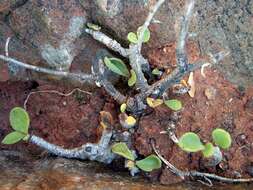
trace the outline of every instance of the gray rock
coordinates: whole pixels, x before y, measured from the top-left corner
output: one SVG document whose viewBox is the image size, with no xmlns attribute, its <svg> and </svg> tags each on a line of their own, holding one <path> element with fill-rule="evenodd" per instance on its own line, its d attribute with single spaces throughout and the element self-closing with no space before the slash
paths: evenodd
<svg viewBox="0 0 253 190">
<path fill-rule="evenodd" d="M 131 31 L 136 31 L 139 26 L 142 25 L 150 9 L 156 1 L 150 0 L 97 0 L 93 1 L 75 0 L 52 1 L 20 0 L 12 1 L 0 0 L 0 7 L 0 44 L 1 54 L 4 47 L 5 39 L 11 34 L 17 46 L 11 45 L 11 55 L 33 64 L 47 65 L 53 68 L 66 70 L 69 66 L 80 69 L 85 68 L 86 72 L 90 68 L 91 56 L 96 54 L 96 48 L 102 46 L 91 40 L 89 36 L 80 34 L 81 29 L 86 20 L 94 22 L 102 26 L 102 30 L 127 45 L 126 35 Z M 196 4 L 194 17 L 190 29 L 192 35 L 191 40 L 195 41 L 199 46 L 201 57 L 210 53 L 214 54 L 220 51 L 229 51 L 230 55 L 223 61 L 219 68 L 229 80 L 239 85 L 249 86 L 253 84 L 253 66 L 252 62 L 253 58 L 253 21 L 252 17 L 253 7 L 253 2 L 248 0 L 239 1 L 235 0 L 228 1 L 224 0 L 219 1 L 201 0 L 197 0 Z M 144 46 L 144 53 L 148 53 L 149 49 L 159 47 L 170 42 L 175 42 L 176 38 L 177 25 L 183 12 L 184 2 L 173 0 L 171 1 L 166 1 L 155 17 L 156 22 L 152 23 L 150 27 L 152 34 L 151 41 Z M 85 61 L 83 62 L 77 57 L 84 57 Z M 17 52 L 25 46 L 26 51 L 22 50 Z"/>
</svg>

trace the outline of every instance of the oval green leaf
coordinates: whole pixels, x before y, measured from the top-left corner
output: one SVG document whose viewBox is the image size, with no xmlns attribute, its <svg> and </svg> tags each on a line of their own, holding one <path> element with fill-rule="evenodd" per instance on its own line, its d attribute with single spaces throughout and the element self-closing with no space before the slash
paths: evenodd
<svg viewBox="0 0 253 190">
<path fill-rule="evenodd" d="M 220 148 L 227 149 L 231 146 L 232 142 L 230 134 L 226 131 L 222 129 L 219 128 L 215 129 L 212 133 L 212 137 L 216 145 L 220 147 Z"/>
<path fill-rule="evenodd" d="M 124 158 L 134 161 L 134 159 L 135 161 L 134 156 L 127 146 L 126 143 L 117 143 L 113 145 L 112 148 L 112 152 L 119 155 L 124 157 Z"/>
<path fill-rule="evenodd" d="M 162 164 L 160 159 L 155 155 L 151 155 L 147 157 L 146 158 L 139 161 L 136 161 L 136 166 L 142 170 L 147 172 L 151 172 L 152 170 L 161 168 L 161 166 Z"/>
<path fill-rule="evenodd" d="M 162 72 L 158 69 L 156 68 L 152 70 L 152 74 L 155 75 L 156 75 L 160 76 Z"/>
<path fill-rule="evenodd" d="M 127 39 L 132 43 L 138 43 L 138 39 L 136 34 L 132 32 L 128 33 Z"/>
<path fill-rule="evenodd" d="M 191 132 L 187 132 L 189 133 L 186 133 L 180 137 L 178 144 L 181 149 L 187 152 L 197 152 L 205 149 L 205 148 L 201 141 L 200 140 L 199 136 L 196 134 Z"/>
<path fill-rule="evenodd" d="M 149 41 L 150 39 L 151 34 L 150 33 L 149 29 L 147 28 L 144 32 L 143 38 L 143 42 L 145 43 Z M 139 27 L 137 31 L 138 38 L 140 38 L 140 33 L 142 29 L 142 27 Z"/>
<path fill-rule="evenodd" d="M 178 111 L 182 109 L 182 105 L 181 101 L 174 99 L 170 99 L 172 100 L 168 100 L 164 101 L 165 105 L 174 111 Z"/>
<path fill-rule="evenodd" d="M 14 144 L 18 142 L 23 139 L 26 135 L 26 134 L 21 133 L 17 131 L 16 131 L 9 133 L 2 141 L 2 143 L 7 145 Z"/>
<path fill-rule="evenodd" d="M 124 62 L 120 59 L 116 58 L 111 58 L 105 57 L 104 60 L 105 65 L 112 71 L 113 71 L 113 72 L 126 77 L 130 77 L 128 76 L 130 75 L 127 67 Z"/>
<path fill-rule="evenodd" d="M 87 27 L 96 31 L 102 30 L 101 29 L 101 27 L 95 24 L 91 23 L 87 23 Z"/>
<path fill-rule="evenodd" d="M 120 107 L 120 109 L 121 113 L 125 113 L 127 106 L 126 102 L 125 104 L 124 102 Z"/>
<path fill-rule="evenodd" d="M 19 107 L 16 107 L 12 109 L 9 116 L 10 123 L 13 129 L 16 131 L 26 134 L 28 134 L 28 130 L 30 123 L 30 119 L 28 113 L 23 108 Z"/>
<path fill-rule="evenodd" d="M 137 81 L 137 77 L 135 71 L 132 69 L 130 70 L 131 76 L 128 81 L 128 86 L 131 87 L 134 85 L 135 85 L 136 81 Z"/>
<path fill-rule="evenodd" d="M 203 150 L 202 151 L 204 157 L 208 158 L 213 156 L 214 152 L 214 148 L 213 144 L 209 142 L 210 143 L 205 144 L 205 149 Z"/>
</svg>

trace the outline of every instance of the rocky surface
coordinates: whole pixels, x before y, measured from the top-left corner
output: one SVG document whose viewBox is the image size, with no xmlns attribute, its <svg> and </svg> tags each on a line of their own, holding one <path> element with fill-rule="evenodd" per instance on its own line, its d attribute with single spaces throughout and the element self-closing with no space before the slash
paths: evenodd
<svg viewBox="0 0 253 190">
<path fill-rule="evenodd" d="M 181 120 L 175 134 L 180 135 L 187 131 L 196 131 L 204 138 L 209 140 L 212 127 L 221 127 L 230 130 L 235 140 L 232 149 L 226 153 L 226 159 L 222 165 L 210 171 L 231 177 L 238 177 L 238 174 L 248 178 L 252 173 L 252 140 L 248 137 L 252 136 L 252 88 L 245 88 L 240 85 L 249 86 L 253 84 L 252 51 L 253 2 L 249 0 L 241 1 L 220 1 L 198 0 L 190 30 L 192 34 L 187 47 L 190 56 L 189 60 L 193 61 L 210 53 L 214 54 L 220 51 L 229 51 L 230 55 L 224 60 L 218 71 L 214 69 L 206 71 L 207 78 L 201 77 L 200 72 L 196 72 L 197 90 L 196 98 L 191 99 L 186 95 L 179 98 L 184 104 Z M 82 29 L 87 21 L 92 21 L 102 26 L 102 30 L 127 46 L 126 37 L 128 32 L 136 30 L 144 21 L 149 9 L 157 1 L 153 0 L 99 0 L 91 1 L 65 0 L 61 1 L 35 0 L 0 0 L 0 54 L 4 53 L 5 42 L 7 37 L 11 36 L 9 55 L 25 62 L 60 70 L 90 71 L 90 66 L 102 46 L 85 34 Z M 89 141 L 96 141 L 97 135 L 95 130 L 98 120 L 99 111 L 109 109 L 117 119 L 117 105 L 102 92 L 97 92 L 92 98 L 76 95 L 65 97 L 49 94 L 42 96 L 32 96 L 28 104 L 28 110 L 32 118 L 32 132 L 54 143 L 67 147 L 73 147 Z M 24 166 L 14 164 L 15 160 L 12 156 L 7 164 L 6 157 L 1 157 L 0 167 L 4 169 L 4 175 L 0 175 L 0 185 L 5 189 L 28 189 L 33 186 L 42 189 L 58 188 L 75 189 L 79 184 L 81 188 L 92 186 L 91 180 L 97 179 L 98 184 L 93 189 L 100 189 L 104 186 L 110 188 L 124 189 L 123 185 L 136 189 L 146 188 L 142 183 L 137 183 L 132 186 L 130 181 L 125 185 L 120 177 L 115 181 L 111 178 L 99 178 L 100 173 L 90 176 L 85 174 L 81 175 L 79 170 L 80 164 L 62 159 L 56 160 L 48 159 L 35 161 L 27 159 Z M 184 1 L 171 0 L 165 3 L 156 16 L 156 23 L 151 24 L 152 37 L 150 43 L 144 46 L 144 52 L 153 67 L 160 67 L 167 70 L 175 63 L 174 49 L 179 20 L 183 12 Z M 135 137 L 135 147 L 141 155 L 147 155 L 151 153 L 150 138 L 155 138 L 162 153 L 176 165 L 182 169 L 193 169 L 210 170 L 202 167 L 200 156 L 189 156 L 174 146 L 166 135 L 160 135 L 159 131 L 164 129 L 171 118 L 166 117 L 172 113 L 162 108 L 148 112 L 150 115 L 141 118 L 139 128 Z M 48 85 L 32 83 L 17 83 L 5 82 L 0 84 L 0 96 L 4 100 L 0 107 L 0 116 L 2 123 L 0 130 L 1 139 L 9 132 L 8 113 L 13 106 L 22 106 L 27 94 L 32 90 L 45 90 L 50 89 L 68 92 L 74 87 L 63 87 L 56 84 Z M 163 170 L 149 176 L 155 180 L 159 179 L 164 184 L 176 182 L 176 178 L 167 170 Z M 16 67 L 10 66 L 9 70 L 17 77 L 28 79 L 39 76 Z M 23 143 L 12 146 L 1 146 L 0 149 L 23 150 L 30 150 L 33 155 L 42 151 Z M 67 173 L 72 169 L 56 171 L 52 168 L 59 162 L 63 165 L 74 164 L 74 175 Z M 0 62 L 0 80 L 6 81 L 10 78 L 7 67 Z M 231 85 L 224 76 L 237 85 Z M 117 130 L 119 125 L 114 125 Z M 5 180 L 7 175 L 9 180 Z"/>
<path fill-rule="evenodd" d="M 135 31 L 144 21 L 149 9 L 155 4 L 156 0 L 98 0 L 92 1 L 74 0 L 52 1 L 45 0 L 39 1 L 33 0 L 29 1 L 25 0 L 0 0 L 0 51 L 3 52 L 5 41 L 8 36 L 12 36 L 10 47 L 10 55 L 27 62 L 38 65 L 46 65 L 58 69 L 68 69 L 71 64 L 75 68 L 89 70 L 89 64 L 99 45 L 92 40 L 86 35 L 82 33 L 82 28 L 87 21 L 91 21 L 103 26 L 103 30 L 117 39 L 126 44 L 126 37 L 128 32 Z M 253 80 L 252 52 L 253 32 L 253 2 L 249 0 L 239 1 L 234 0 L 228 1 L 222 0 L 220 1 L 198 0 L 196 4 L 195 13 L 190 30 L 192 33 L 192 40 L 199 46 L 200 54 L 205 55 L 209 53 L 216 53 L 222 50 L 230 52 L 230 56 L 226 59 L 220 68 L 229 80 L 237 84 L 246 85 L 251 85 Z M 162 23 L 155 22 L 151 24 L 152 37 L 150 42 L 145 48 L 147 56 L 150 49 L 169 43 L 175 42 L 180 17 L 183 13 L 184 1 L 166 1 L 154 19 Z"/>
<path fill-rule="evenodd" d="M 68 190 L 116 190 L 140 190 L 144 189 L 151 190 L 174 190 L 217 189 L 217 185 L 213 188 L 202 186 L 199 184 L 192 184 L 164 186 L 147 183 L 140 177 L 134 179 L 130 178 L 127 173 L 114 172 L 110 169 L 93 162 L 82 162 L 75 160 L 67 160 L 62 158 L 46 157 L 38 159 L 23 154 L 19 152 L 0 151 L 0 167 L 1 171 L 0 180 L 0 190 L 7 190 L 57 190 L 61 189 Z M 219 189 L 223 190 L 227 189 L 236 190 L 250 189 L 253 185 L 247 185 L 233 186 L 220 186 Z M 118 174 L 116 178 L 116 174 Z"/>
</svg>

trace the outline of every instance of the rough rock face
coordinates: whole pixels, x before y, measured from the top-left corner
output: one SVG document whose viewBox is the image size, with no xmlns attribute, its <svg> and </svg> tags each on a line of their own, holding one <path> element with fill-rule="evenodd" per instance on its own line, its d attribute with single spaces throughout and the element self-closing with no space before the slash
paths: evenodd
<svg viewBox="0 0 253 190">
<path fill-rule="evenodd" d="M 25 0 L 0 0 L 0 48 L 2 53 L 5 41 L 8 36 L 13 36 L 11 43 L 11 55 L 30 63 L 37 64 L 46 64 L 54 68 L 62 70 L 69 69 L 71 62 L 73 67 L 78 68 L 83 68 L 74 65 L 88 65 L 92 56 L 99 46 L 86 35 L 82 35 L 82 28 L 86 21 L 92 21 L 101 25 L 106 32 L 113 35 L 117 39 L 126 42 L 127 33 L 131 31 L 135 31 L 144 21 L 149 9 L 155 4 L 156 0 L 93 0 L 95 1 L 73 0 L 54 1 L 42 0 L 38 1 L 34 0 L 29 1 Z M 195 10 L 194 16 L 190 30 L 194 34 L 192 38 L 199 46 L 200 52 L 203 56 L 209 53 L 215 53 L 222 50 L 231 52 L 229 56 L 224 62 L 220 68 L 227 77 L 229 79 L 237 84 L 246 85 L 252 84 L 253 74 L 252 54 L 253 48 L 253 18 L 252 14 L 253 10 L 253 2 L 249 0 L 240 1 L 234 0 L 229 1 L 223 0 L 218 1 L 202 0 L 197 0 Z M 183 11 L 184 1 L 173 0 L 166 2 L 159 11 L 155 18 L 157 22 L 152 23 L 150 27 L 152 34 L 152 39 L 145 47 L 145 53 L 148 54 L 148 50 L 162 45 L 169 42 L 174 42 L 178 28 L 178 23 Z"/>
</svg>

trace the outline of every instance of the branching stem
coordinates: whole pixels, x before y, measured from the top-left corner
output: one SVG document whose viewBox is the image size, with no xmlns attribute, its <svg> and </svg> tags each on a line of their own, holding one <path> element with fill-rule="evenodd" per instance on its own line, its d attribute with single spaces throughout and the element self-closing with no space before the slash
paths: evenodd
<svg viewBox="0 0 253 190">
<path fill-rule="evenodd" d="M 195 171 L 183 171 L 177 168 L 162 156 L 157 148 L 156 148 L 154 140 L 151 141 L 151 142 L 153 150 L 162 161 L 168 168 L 170 171 L 179 176 L 183 179 L 185 179 L 185 177 L 202 178 L 210 183 L 211 180 L 209 179 L 213 179 L 221 182 L 232 183 L 253 182 L 253 178 L 240 179 L 228 178 L 220 176 L 214 174 L 206 173 Z"/>
<path fill-rule="evenodd" d="M 147 29 L 151 22 L 154 16 L 160 7 L 165 1 L 166 0 L 159 0 L 155 5 L 150 11 L 147 18 L 146 19 L 145 23 L 142 26 L 141 32 L 140 33 L 137 45 L 138 47 L 139 52 L 141 51 L 143 40 L 145 30 Z"/>
<path fill-rule="evenodd" d="M 5 55 L 0 55 L 0 59 L 1 59 L 9 63 L 16 64 L 14 65 L 20 66 L 24 68 L 38 72 L 52 75 L 56 76 L 69 78 L 75 80 L 76 80 L 82 83 L 89 82 L 87 83 L 92 83 L 94 82 L 96 78 L 94 75 L 87 74 L 69 73 L 71 72 L 58 71 L 50 69 L 40 67 L 21 62 L 9 57 L 3 56 Z"/>
<path fill-rule="evenodd" d="M 128 57 L 129 53 L 128 55 L 128 49 L 123 48 L 117 41 L 110 38 L 110 37 L 99 31 L 95 31 L 87 28 L 86 27 L 85 32 L 89 34 L 96 40 L 107 46 L 108 48 L 114 51 L 119 53 L 120 55 L 124 57 Z"/>
</svg>

